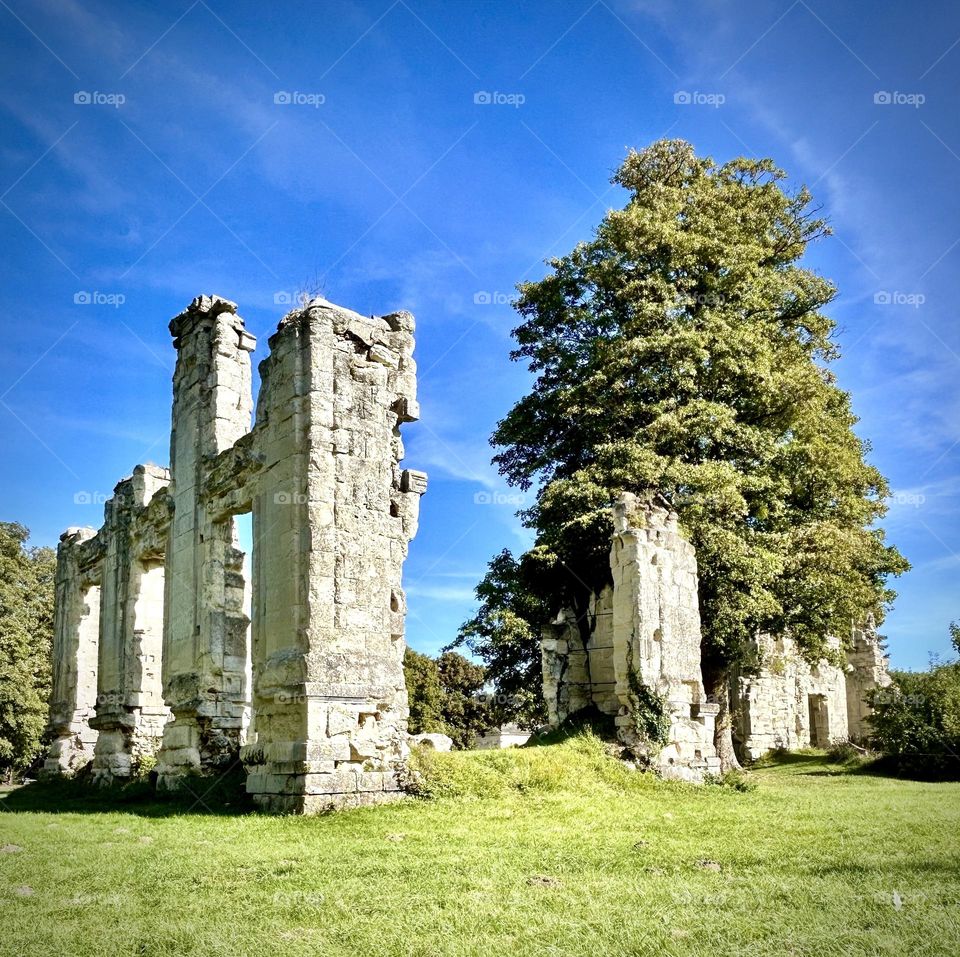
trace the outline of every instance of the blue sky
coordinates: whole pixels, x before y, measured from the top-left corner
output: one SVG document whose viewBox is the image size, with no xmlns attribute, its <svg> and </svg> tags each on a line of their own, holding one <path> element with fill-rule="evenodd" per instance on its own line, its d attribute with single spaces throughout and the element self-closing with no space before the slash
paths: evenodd
<svg viewBox="0 0 960 957">
<path fill-rule="evenodd" d="M 67 525 L 101 523 L 102 501 L 139 461 L 167 462 L 170 388 L 174 357 L 166 322 L 201 291 L 233 298 L 262 346 L 294 294 L 306 288 L 365 314 L 407 308 L 417 316 L 422 421 L 406 428 L 407 464 L 432 475 L 405 575 L 409 601 L 408 639 L 416 649 L 435 653 L 472 609 L 472 589 L 493 553 L 530 542 L 513 515 L 519 501 L 491 467 L 487 435 L 530 382 L 524 369 L 508 361 L 514 283 L 543 275 L 545 257 L 565 253 L 625 198 L 608 180 L 627 150 L 666 135 L 685 138 L 716 158 L 769 154 L 821 202 L 837 233 L 810 252 L 809 263 L 841 287 L 833 310 L 845 355 L 836 368 L 896 495 L 886 527 L 915 568 L 898 583 L 900 598 L 884 629 L 896 667 L 924 667 L 930 652 L 948 653 L 947 624 L 959 615 L 960 342 L 952 287 L 960 260 L 960 110 L 960 7 L 950 4 L 760 2 L 655 3 L 638 0 L 491 2 L 412 0 L 313 4 L 232 2 L 123 3 L 0 0 L 0 276 L 0 416 L 2 517 L 29 525 L 35 543 L 53 544 Z"/>
</svg>

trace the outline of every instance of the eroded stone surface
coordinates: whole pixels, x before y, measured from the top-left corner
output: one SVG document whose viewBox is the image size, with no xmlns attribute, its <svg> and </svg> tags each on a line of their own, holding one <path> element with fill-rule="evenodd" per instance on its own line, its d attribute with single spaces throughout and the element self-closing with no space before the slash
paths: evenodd
<svg viewBox="0 0 960 957">
<path fill-rule="evenodd" d="M 166 493 L 170 473 L 156 465 L 141 465 L 115 487 L 114 495 L 105 505 L 105 523 L 94 538 L 82 547 L 96 547 L 101 554 L 99 638 L 96 713 L 89 723 L 98 732 L 93 761 L 93 778 L 100 784 L 130 777 L 143 757 L 155 753 L 169 712 L 164 702 L 161 687 L 161 655 L 163 624 L 164 544 L 171 514 Z"/>
<path fill-rule="evenodd" d="M 564 610 L 542 640 L 544 687 L 550 722 L 556 726 L 567 716 L 590 704 L 615 717 L 619 738 L 633 749 L 648 750 L 637 723 L 638 712 L 646 706 L 642 689 L 648 689 L 662 701 L 671 726 L 667 744 L 648 758 L 667 777 L 698 779 L 719 767 L 713 743 L 714 722 L 718 707 L 706 701 L 700 670 L 700 623 L 697 593 L 697 566 L 693 547 L 678 531 L 676 515 L 659 503 L 624 494 L 614 508 L 614 529 L 610 559 L 613 584 L 591 598 L 586 616 L 579 622 L 571 610 Z"/>
<path fill-rule="evenodd" d="M 397 774 L 407 753 L 407 700 L 402 666 L 406 601 L 401 585 L 402 565 L 415 532 L 426 475 L 402 468 L 401 424 L 417 419 L 413 316 L 404 312 L 369 318 L 318 299 L 283 318 L 260 368 L 262 385 L 253 429 L 249 354 L 255 345 L 233 303 L 218 296 L 200 296 L 170 324 L 178 357 L 175 375 L 170 470 L 140 465 L 106 505 L 104 528 L 65 533 L 58 559 L 57 630 L 51 722 L 55 736 L 46 765 L 52 772 L 71 771 L 93 755 L 95 777 L 103 782 L 130 776 L 141 757 L 158 749 L 158 784 L 173 789 L 191 772 L 215 773 L 243 756 L 249 793 L 267 809 L 308 812 L 387 801 L 398 795 Z M 252 642 L 234 516 L 253 512 Z M 96 714 L 90 716 L 93 673 L 96 677 Z"/>
<path fill-rule="evenodd" d="M 866 699 L 868 692 L 891 684 L 886 656 L 871 623 L 853 629 L 848 649 L 839 657 L 847 659 L 844 668 L 825 660 L 812 665 L 804 660 L 790 637 L 762 635 L 757 641 L 760 666 L 756 674 L 739 677 L 735 682 L 734 730 L 738 746 L 747 759 L 756 759 L 770 750 L 828 746 L 848 740 L 861 740 L 870 732 L 866 720 L 871 711 Z M 835 652 L 840 652 L 840 641 L 834 637 L 831 642 Z"/>
<path fill-rule="evenodd" d="M 60 538 L 55 583 L 55 606 L 53 658 L 60 666 L 53 669 L 53 683 L 50 706 L 50 728 L 52 739 L 44 765 L 45 773 L 72 774 L 92 760 L 98 732 L 89 725 L 96 709 L 100 620 L 100 588 L 102 573 L 102 556 L 98 542 L 88 545 L 97 535 L 92 527 L 69 528 Z"/>
</svg>

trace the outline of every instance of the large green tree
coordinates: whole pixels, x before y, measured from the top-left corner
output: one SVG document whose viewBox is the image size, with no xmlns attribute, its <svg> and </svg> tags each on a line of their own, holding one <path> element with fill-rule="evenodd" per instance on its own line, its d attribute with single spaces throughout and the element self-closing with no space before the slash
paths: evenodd
<svg viewBox="0 0 960 957">
<path fill-rule="evenodd" d="M 476 614 L 462 625 L 456 638 L 447 648 L 466 647 L 484 661 L 487 679 L 495 688 L 491 698 L 491 723 L 497 725 L 513 722 L 531 730 L 546 721 L 546 709 L 541 688 L 541 662 L 539 648 L 541 629 L 549 621 L 551 610 L 549 569 L 545 575 L 541 569 L 537 550 L 526 553 L 517 561 L 509 550 L 504 550 L 490 561 L 487 573 L 475 590 L 479 606 Z M 552 556 L 543 555 L 549 567 Z"/>
<path fill-rule="evenodd" d="M 435 659 L 407 647 L 405 651 L 404 667 L 409 703 L 408 731 L 413 734 L 430 732 L 448 734 L 458 748 L 469 748 L 475 736 L 485 731 L 490 723 L 490 714 L 481 694 L 485 681 L 485 669 L 455 652 L 447 650 Z"/>
<path fill-rule="evenodd" d="M 51 674 L 50 660 L 53 625 L 53 601 L 55 566 L 55 554 L 52 549 L 26 547 L 30 532 L 20 524 L 0 522 L 0 770 L 9 775 L 23 770 L 39 755 L 48 714 Z"/>
<path fill-rule="evenodd" d="M 725 765 L 734 764 L 727 707 L 730 666 L 749 661 L 752 639 L 760 631 L 789 632 L 812 661 L 827 652 L 827 635 L 848 636 L 851 624 L 871 612 L 880 620 L 893 595 L 886 580 L 909 566 L 876 526 L 889 491 L 883 476 L 865 461 L 869 445 L 855 434 L 850 396 L 838 387 L 828 364 L 839 356 L 832 321 L 823 311 L 837 293 L 832 283 L 799 264 L 809 243 L 829 233 L 806 188 L 785 189 L 785 174 L 770 161 L 739 158 L 720 165 L 680 140 L 663 140 L 628 156 L 612 180 L 630 193 L 625 208 L 608 212 L 591 240 L 551 263 L 546 278 L 519 286 L 516 360 L 525 360 L 536 377 L 532 388 L 499 424 L 491 440 L 500 450 L 494 459 L 509 483 L 538 491 L 523 519 L 537 532 L 536 579 L 552 609 L 566 603 L 583 610 L 588 593 L 609 580 L 610 504 L 621 491 L 660 492 L 676 510 L 699 556 L 704 684 L 722 707 L 716 742 Z"/>
</svg>

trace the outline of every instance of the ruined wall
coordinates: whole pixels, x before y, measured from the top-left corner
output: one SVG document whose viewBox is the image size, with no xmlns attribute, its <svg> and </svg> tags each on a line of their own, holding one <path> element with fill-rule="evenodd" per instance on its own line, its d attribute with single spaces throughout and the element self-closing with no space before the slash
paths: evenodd
<svg viewBox="0 0 960 957">
<path fill-rule="evenodd" d="M 254 726 L 243 756 L 249 770 L 247 789 L 263 807 L 307 811 L 379 800 L 398 789 L 395 772 L 406 755 L 407 700 L 402 666 L 405 601 L 400 578 L 409 540 L 415 535 L 425 475 L 398 467 L 404 453 L 398 426 L 416 418 L 413 317 L 406 313 L 367 318 L 316 299 L 308 307 L 285 318 L 270 343 L 272 355 L 262 365 L 255 440 L 263 458 L 254 499 Z"/>
<path fill-rule="evenodd" d="M 846 654 L 847 667 L 838 667 L 825 660 L 813 665 L 805 662 L 790 637 L 762 635 L 757 641 L 760 667 L 756 674 L 736 678 L 734 682 L 734 735 L 738 749 L 745 758 L 753 760 L 770 750 L 783 748 L 826 747 L 836 742 L 861 738 L 869 731 L 865 721 L 871 710 L 865 700 L 867 691 L 890 684 L 881 645 L 871 625 L 853 628 L 851 648 Z M 834 638 L 831 645 L 839 651 L 841 642 Z"/>
<path fill-rule="evenodd" d="M 200 296 L 170 324 L 178 354 L 175 376 L 170 471 L 143 465 L 117 486 L 98 534 L 71 532 L 62 545 L 58 568 L 56 693 L 50 717 L 57 739 L 48 762 L 52 770 L 73 769 L 93 749 L 94 778 L 106 782 L 127 777 L 163 737 L 157 765 L 159 787 L 177 788 L 189 772 L 216 773 L 243 757 L 249 793 L 265 809 L 306 812 L 389 799 L 398 793 L 397 773 L 406 755 L 407 701 L 403 669 L 405 598 L 401 585 L 402 565 L 415 532 L 426 475 L 399 467 L 404 454 L 399 426 L 417 419 L 413 319 L 407 312 L 368 318 L 318 299 L 282 320 L 261 368 L 262 386 L 253 430 L 249 353 L 255 345 L 233 303 L 216 296 Z M 253 512 L 253 582 L 245 582 L 234 516 Z M 90 648 L 98 646 L 96 715 L 87 721 Z M 101 590 L 97 643 L 92 629 L 93 577 Z M 251 647 L 245 597 L 249 587 L 254 611 Z"/>
<path fill-rule="evenodd" d="M 619 735 L 626 744 L 646 751 L 647 746 L 638 728 L 638 712 L 648 706 L 644 687 L 662 700 L 670 727 L 668 743 L 650 758 L 665 776 L 696 779 L 719 766 L 712 743 L 717 706 L 706 702 L 700 674 L 700 624 L 697 591 L 697 566 L 693 548 L 678 530 L 676 516 L 660 504 L 625 494 L 614 508 L 614 530 L 610 559 L 613 584 L 592 597 L 583 624 L 567 609 L 544 633 L 541 649 L 545 693 L 550 723 L 556 725 L 570 714 L 590 704 L 615 717 Z"/>
<path fill-rule="evenodd" d="M 698 598 L 698 575 L 694 548 L 678 530 L 677 516 L 663 505 L 624 494 L 614 508 L 614 534 L 610 560 L 614 579 L 613 625 L 615 644 L 616 691 L 621 707 L 616 721 L 621 738 L 630 745 L 637 738 L 635 710 L 644 705 L 637 693 L 640 684 L 653 691 L 664 703 L 670 726 L 668 742 L 654 760 L 666 777 L 695 778 L 720 769 L 713 742 L 717 706 L 706 701 L 700 670 L 701 633 Z"/>
<path fill-rule="evenodd" d="M 541 646 L 543 689 L 550 725 L 557 726 L 569 715 L 590 705 L 607 714 L 616 715 L 621 704 L 616 694 L 616 677 L 614 668 L 613 607 L 613 589 L 609 586 L 589 598 L 588 609 L 580 621 L 572 610 L 563 608 L 553 623 L 544 628 Z"/>
<path fill-rule="evenodd" d="M 129 777 L 141 757 L 156 752 L 169 712 L 163 700 L 160 671 L 163 623 L 162 591 L 164 554 L 163 545 L 170 514 L 165 490 L 170 477 L 166 469 L 150 465 L 136 467 L 132 476 L 118 483 L 113 497 L 105 504 L 105 522 L 97 536 L 103 550 L 100 599 L 97 711 L 89 726 L 98 731 L 93 763 L 93 779 L 101 784 Z"/>
<path fill-rule="evenodd" d="M 848 735 L 850 740 L 861 742 L 869 737 L 871 729 L 867 719 L 872 712 L 866 696 L 875 689 L 889 687 L 893 683 L 888 671 L 889 662 L 872 620 L 861 627 L 854 627 L 851 636 L 851 646 L 847 653 L 846 684 Z"/>
<path fill-rule="evenodd" d="M 89 725 L 96 708 L 100 620 L 100 584 L 102 572 L 102 553 L 93 528 L 69 528 L 61 537 L 57 554 L 53 650 L 53 660 L 59 664 L 53 670 L 53 682 L 50 706 L 50 730 L 52 739 L 43 770 L 48 773 L 73 773 L 92 760 L 98 732 Z"/>
</svg>

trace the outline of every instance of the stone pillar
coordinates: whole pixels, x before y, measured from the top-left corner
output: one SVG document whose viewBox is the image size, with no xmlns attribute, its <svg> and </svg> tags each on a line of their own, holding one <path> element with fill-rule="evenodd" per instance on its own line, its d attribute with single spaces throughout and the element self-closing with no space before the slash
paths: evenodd
<svg viewBox="0 0 960 957">
<path fill-rule="evenodd" d="M 405 598 L 399 582 L 408 544 L 416 531 L 420 496 L 426 488 L 426 475 L 398 467 L 403 454 L 399 425 L 416 419 L 413 317 L 406 313 L 367 318 L 316 299 L 304 309 L 286 317 L 270 341 L 271 355 L 262 365 L 255 437 L 262 460 L 253 507 L 254 525 L 253 584 L 253 733 L 242 754 L 248 769 L 247 790 L 264 809 L 305 812 L 377 802 L 393 796 L 399 790 L 395 772 L 406 755 L 407 702 L 402 663 Z"/>
<path fill-rule="evenodd" d="M 52 652 L 52 690 L 50 708 L 50 733 L 52 737 L 44 765 L 46 774 L 72 774 L 92 760 L 98 732 L 89 726 L 96 707 L 100 608 L 100 570 L 94 528 L 69 528 L 61 537 L 57 555 L 55 586 L 54 634 Z"/>
<path fill-rule="evenodd" d="M 162 592 L 164 575 L 162 557 L 151 550 L 144 552 L 144 535 L 150 545 L 150 522 L 144 520 L 152 499 L 166 486 L 170 476 L 164 468 L 138 465 L 131 478 L 120 481 L 105 508 L 105 523 L 99 534 L 104 548 L 101 595 L 97 707 L 90 726 L 99 732 L 94 753 L 93 779 L 100 784 L 130 777 L 140 759 L 156 752 L 168 713 L 160 691 L 160 664 L 163 622 Z"/>
<path fill-rule="evenodd" d="M 656 502 L 644 502 L 626 493 L 615 506 L 611 566 L 614 582 L 613 607 L 613 659 L 620 710 L 616 720 L 620 737 L 627 745 L 644 744 L 635 724 L 638 710 L 645 707 L 641 685 L 663 700 L 670 723 L 669 743 L 652 759 L 665 776 L 695 778 L 720 767 L 713 743 L 714 722 L 720 706 L 706 701 L 701 675 L 701 633 L 699 612 L 697 566 L 694 548 L 679 532 L 676 515 Z"/>
<path fill-rule="evenodd" d="M 541 637 L 541 661 L 544 699 L 546 703 L 549 725 L 557 728 L 569 716 L 589 706 L 591 702 L 591 684 L 588 666 L 588 658 L 575 614 L 570 608 L 564 608 L 554 621 L 542 628 Z"/>
<path fill-rule="evenodd" d="M 213 459 L 250 431 L 252 407 L 250 353 L 256 345 L 231 301 L 202 295 L 169 324 L 178 354 L 174 380 L 170 497 L 175 511 L 167 545 L 163 682 L 164 695 L 175 719 L 166 726 L 157 769 L 160 788 L 176 788 L 178 779 L 191 770 L 209 771 L 229 765 L 238 755 L 245 718 L 248 620 L 243 608 L 242 552 L 237 548 L 235 523 L 231 517 L 211 514 L 202 493 Z"/>
<path fill-rule="evenodd" d="M 845 687 L 846 691 L 848 738 L 854 741 L 862 741 L 870 737 L 871 729 L 867 719 L 873 710 L 867 702 L 867 695 L 876 689 L 889 687 L 893 682 L 887 670 L 889 662 L 871 617 L 863 626 L 855 626 L 852 630 L 850 649 L 846 652 L 847 662 Z"/>
</svg>

